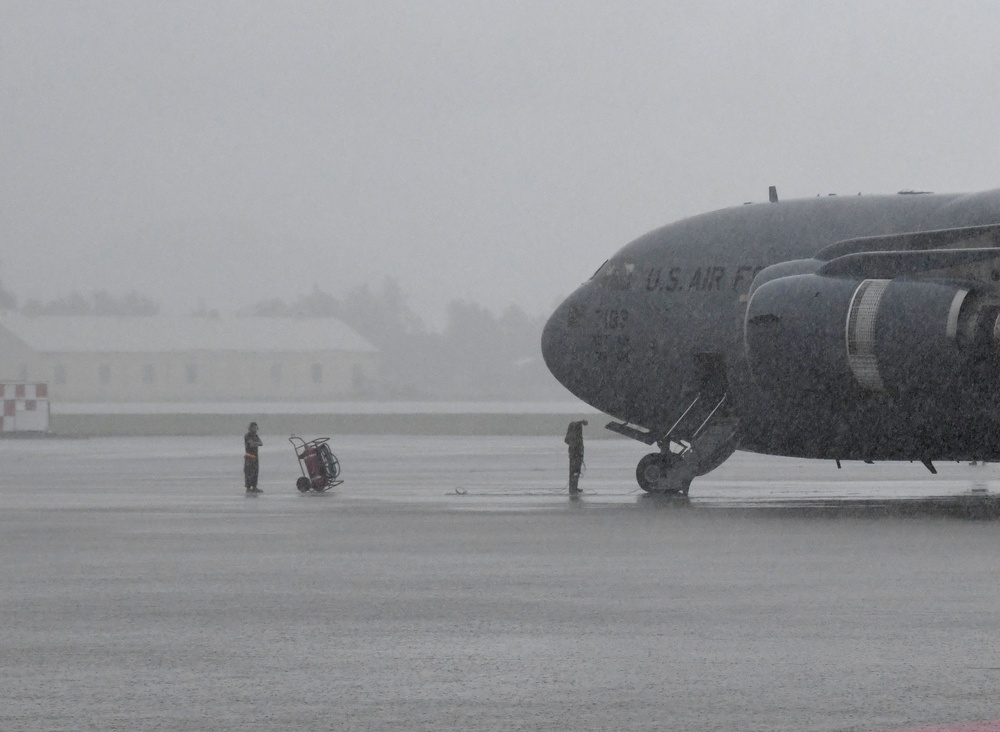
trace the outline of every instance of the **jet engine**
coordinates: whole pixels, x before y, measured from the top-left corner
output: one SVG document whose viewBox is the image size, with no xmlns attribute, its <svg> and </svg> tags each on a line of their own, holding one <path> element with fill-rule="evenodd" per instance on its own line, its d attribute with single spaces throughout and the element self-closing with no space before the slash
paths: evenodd
<svg viewBox="0 0 1000 732">
<path fill-rule="evenodd" d="M 770 280 L 756 288 L 746 310 L 745 349 L 751 374 L 758 389 L 793 399 L 817 392 L 849 394 L 886 393 L 895 396 L 923 391 L 941 392 L 943 386 L 958 386 L 975 381 L 984 360 L 993 357 L 999 327 L 1000 295 L 976 283 L 940 280 L 830 277 L 819 274 L 801 274 Z"/>
</svg>

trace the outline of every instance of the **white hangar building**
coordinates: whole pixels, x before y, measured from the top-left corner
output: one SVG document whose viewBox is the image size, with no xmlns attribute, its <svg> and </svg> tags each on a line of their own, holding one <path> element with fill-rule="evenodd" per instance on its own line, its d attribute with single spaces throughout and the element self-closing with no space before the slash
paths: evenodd
<svg viewBox="0 0 1000 732">
<path fill-rule="evenodd" d="M 375 376 L 379 358 L 376 347 L 335 318 L 168 317 L 160 316 L 112 317 L 7 315 L 0 317 L 0 380 L 47 383 L 49 402 L 292 401 L 338 400 L 360 393 Z"/>
</svg>

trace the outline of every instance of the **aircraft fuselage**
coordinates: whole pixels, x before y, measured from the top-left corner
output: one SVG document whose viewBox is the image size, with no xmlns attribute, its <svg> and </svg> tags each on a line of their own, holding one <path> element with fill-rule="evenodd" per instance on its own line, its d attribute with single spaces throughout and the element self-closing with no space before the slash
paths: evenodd
<svg viewBox="0 0 1000 732">
<path fill-rule="evenodd" d="M 758 382 L 747 359 L 747 316 L 754 280 L 764 269 L 786 262 L 794 275 L 799 260 L 808 260 L 833 243 L 860 238 L 1000 224 L 1000 190 L 972 194 L 829 197 L 739 206 L 685 219 L 648 233 L 620 249 L 594 275 L 563 302 L 547 322 L 542 344 L 546 364 L 559 381 L 583 401 L 623 422 L 659 436 L 667 433 L 704 386 L 706 360 L 717 359 L 726 386 L 726 413 L 739 419 L 736 448 L 777 454 L 844 459 L 1000 459 L 995 403 L 983 403 L 983 389 L 948 387 L 949 373 L 939 373 L 942 389 L 906 387 L 872 394 L 854 384 L 841 391 L 836 385 L 818 383 L 787 393 Z M 792 367 L 811 357 L 809 339 L 803 339 L 773 359 L 787 358 Z"/>
</svg>

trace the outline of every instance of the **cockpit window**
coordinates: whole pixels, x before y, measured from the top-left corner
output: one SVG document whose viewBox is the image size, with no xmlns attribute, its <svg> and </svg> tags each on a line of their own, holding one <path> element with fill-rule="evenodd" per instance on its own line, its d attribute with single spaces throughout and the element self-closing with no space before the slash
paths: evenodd
<svg viewBox="0 0 1000 732">
<path fill-rule="evenodd" d="M 593 280 L 597 278 L 602 272 L 608 264 L 610 260 L 605 260 L 604 262 L 592 276 L 590 279 Z"/>
<path fill-rule="evenodd" d="M 635 267 L 635 263 L 618 260 L 607 260 L 595 274 L 593 278 L 599 285 L 615 290 L 628 290 L 631 284 L 632 278 Z"/>
</svg>

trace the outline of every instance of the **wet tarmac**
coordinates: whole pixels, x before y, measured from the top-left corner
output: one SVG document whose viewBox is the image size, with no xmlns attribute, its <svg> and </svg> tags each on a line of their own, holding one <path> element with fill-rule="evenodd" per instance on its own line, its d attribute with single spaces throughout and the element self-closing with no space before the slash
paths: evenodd
<svg viewBox="0 0 1000 732">
<path fill-rule="evenodd" d="M 937 477 L 918 464 L 831 464 L 738 454 L 711 475 L 695 481 L 688 502 L 648 497 L 634 486 L 634 468 L 643 446 L 617 439 L 588 441 L 582 498 L 566 496 L 566 454 L 560 438 L 352 437 L 332 440 L 347 481 L 328 495 L 299 494 L 294 485 L 299 470 L 291 445 L 262 428 L 261 497 L 243 495 L 241 437 L 0 440 L 0 680 L 0 729 L 326 730 L 884 730 L 1000 719 L 1000 654 L 994 639 L 1000 619 L 1000 466 L 940 465 Z"/>
</svg>

